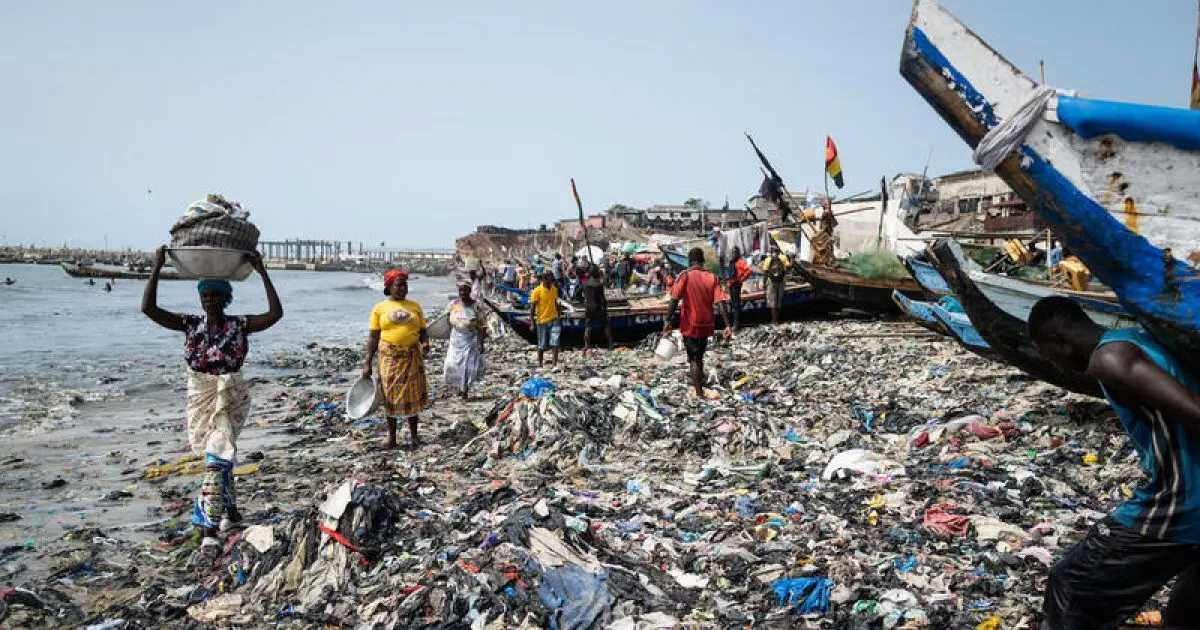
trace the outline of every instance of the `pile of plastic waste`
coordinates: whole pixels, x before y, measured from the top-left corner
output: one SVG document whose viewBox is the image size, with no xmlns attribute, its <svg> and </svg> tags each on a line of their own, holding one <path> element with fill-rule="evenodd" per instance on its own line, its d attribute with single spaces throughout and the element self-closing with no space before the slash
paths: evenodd
<svg viewBox="0 0 1200 630">
<path fill-rule="evenodd" d="M 709 351 L 706 387 L 718 395 L 712 400 L 692 395 L 683 358 L 659 364 L 645 348 L 614 351 L 583 363 L 564 353 L 564 367 L 539 372 L 523 346 L 498 343 L 481 403 L 437 402 L 427 416 L 436 428 L 431 446 L 414 453 L 379 451 L 379 430 L 357 428 L 313 395 L 299 396 L 286 455 L 268 453 L 261 472 L 239 481 L 246 497 L 246 527 L 225 537 L 225 552 L 213 569 L 197 575 L 182 568 L 193 540 L 185 522 L 175 521 L 154 544 L 138 545 L 86 534 L 75 541 L 78 558 L 52 579 L 6 596 L 11 623 L 158 626 L 191 622 L 251 626 L 650 628 L 768 625 L 841 628 L 1035 628 L 1050 563 L 1133 490 L 1139 479 L 1136 457 L 1119 425 L 1101 402 L 1066 393 L 943 343 L 889 336 L 892 322 L 832 321 L 754 328 Z M 79 603 L 79 586 L 109 589 L 106 598 Z M 37 596 L 42 609 L 14 603 Z"/>
</svg>

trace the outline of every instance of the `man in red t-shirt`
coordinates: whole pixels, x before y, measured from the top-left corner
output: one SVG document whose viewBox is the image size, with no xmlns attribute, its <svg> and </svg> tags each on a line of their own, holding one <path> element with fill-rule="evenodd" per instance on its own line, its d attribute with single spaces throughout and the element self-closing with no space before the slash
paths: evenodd
<svg viewBox="0 0 1200 630">
<path fill-rule="evenodd" d="M 703 356 L 707 348 L 707 343 L 715 328 L 714 305 L 717 289 L 717 277 L 703 268 L 704 258 L 701 248 L 692 248 L 688 253 L 689 268 L 678 277 L 671 289 L 671 300 L 663 331 L 664 336 L 671 331 L 671 322 L 681 299 L 684 303 L 680 309 L 680 331 L 683 337 L 689 365 L 692 384 L 698 397 L 704 397 L 703 385 L 704 377 Z M 727 338 L 731 335 L 728 317 L 725 321 L 724 333 Z"/>
</svg>

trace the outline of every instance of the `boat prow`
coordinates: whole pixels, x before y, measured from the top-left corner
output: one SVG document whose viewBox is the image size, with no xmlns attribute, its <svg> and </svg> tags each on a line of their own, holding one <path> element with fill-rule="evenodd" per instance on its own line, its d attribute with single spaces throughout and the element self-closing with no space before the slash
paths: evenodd
<svg viewBox="0 0 1200 630">
<path fill-rule="evenodd" d="M 1064 372 L 1042 357 L 1026 331 L 1026 323 L 1001 309 L 989 300 L 973 282 L 961 251 L 953 241 L 940 239 L 929 246 L 934 266 L 951 287 L 974 327 L 995 353 L 1007 363 L 1039 379 L 1077 393 L 1098 397 L 1103 396 L 1095 379 L 1079 372 Z"/>
<path fill-rule="evenodd" d="M 1186 260 L 1200 260 L 1200 178 L 1188 175 L 1200 171 L 1200 111 L 1078 98 L 1039 86 L 933 0 L 916 0 L 899 64 L 901 74 L 972 148 L 977 146 L 993 128 L 1017 147 L 997 164 L 994 171 L 1050 224 L 1069 249 L 1083 260 L 1095 277 L 1113 289 L 1127 312 L 1196 368 L 1200 365 L 1200 275 Z M 1023 119 L 1029 121 L 1026 127 L 1001 124 Z M 1028 116 L 1013 116 L 1022 108 Z"/>
</svg>

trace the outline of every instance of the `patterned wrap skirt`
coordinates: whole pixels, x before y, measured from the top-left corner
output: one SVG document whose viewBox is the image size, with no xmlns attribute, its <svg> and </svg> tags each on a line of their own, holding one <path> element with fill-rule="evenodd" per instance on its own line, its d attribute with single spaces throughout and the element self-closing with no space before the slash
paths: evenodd
<svg viewBox="0 0 1200 630">
<path fill-rule="evenodd" d="M 381 341 L 378 347 L 380 384 L 385 411 L 388 417 L 418 415 L 428 403 L 428 389 L 421 346 L 417 343 L 410 346 L 397 346 Z"/>
<path fill-rule="evenodd" d="M 188 394 L 186 407 L 188 439 L 194 453 L 205 457 L 204 474 L 199 492 L 193 503 L 192 523 L 202 528 L 217 529 L 224 516 L 237 517 L 236 490 L 232 472 L 236 462 L 238 437 L 247 420 L 250 408 L 250 387 L 239 373 L 214 375 L 188 370 Z"/>
</svg>

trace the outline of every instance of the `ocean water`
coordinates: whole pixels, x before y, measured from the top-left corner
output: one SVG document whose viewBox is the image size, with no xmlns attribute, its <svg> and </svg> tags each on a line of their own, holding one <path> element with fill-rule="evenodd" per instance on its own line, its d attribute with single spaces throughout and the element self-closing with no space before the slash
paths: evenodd
<svg viewBox="0 0 1200 630">
<path fill-rule="evenodd" d="M 0 428 L 28 398 L 42 389 L 39 384 L 53 383 L 58 389 L 96 389 L 110 373 L 121 372 L 126 387 L 143 372 L 170 370 L 182 372 L 183 334 L 158 327 L 139 311 L 145 281 L 117 280 L 112 293 L 103 292 L 103 280 L 90 287 L 85 279 L 72 278 L 57 266 L 0 265 L 0 278 L 13 277 L 18 283 L 0 287 Z M 284 307 L 285 317 L 269 330 L 251 336 L 248 366 L 258 357 L 290 350 L 314 342 L 324 345 L 359 344 L 365 340 L 369 310 L 385 296 L 365 284 L 370 275 L 338 272 L 270 271 Z M 444 307 L 454 289 L 451 278 L 420 276 L 410 282 L 410 298 L 421 303 L 428 314 Z M 162 308 L 181 313 L 201 313 L 194 281 L 161 281 L 157 301 Z M 246 281 L 234 283 L 234 301 L 226 311 L 233 315 L 265 312 L 268 306 L 260 277 L 253 273 Z"/>
</svg>

